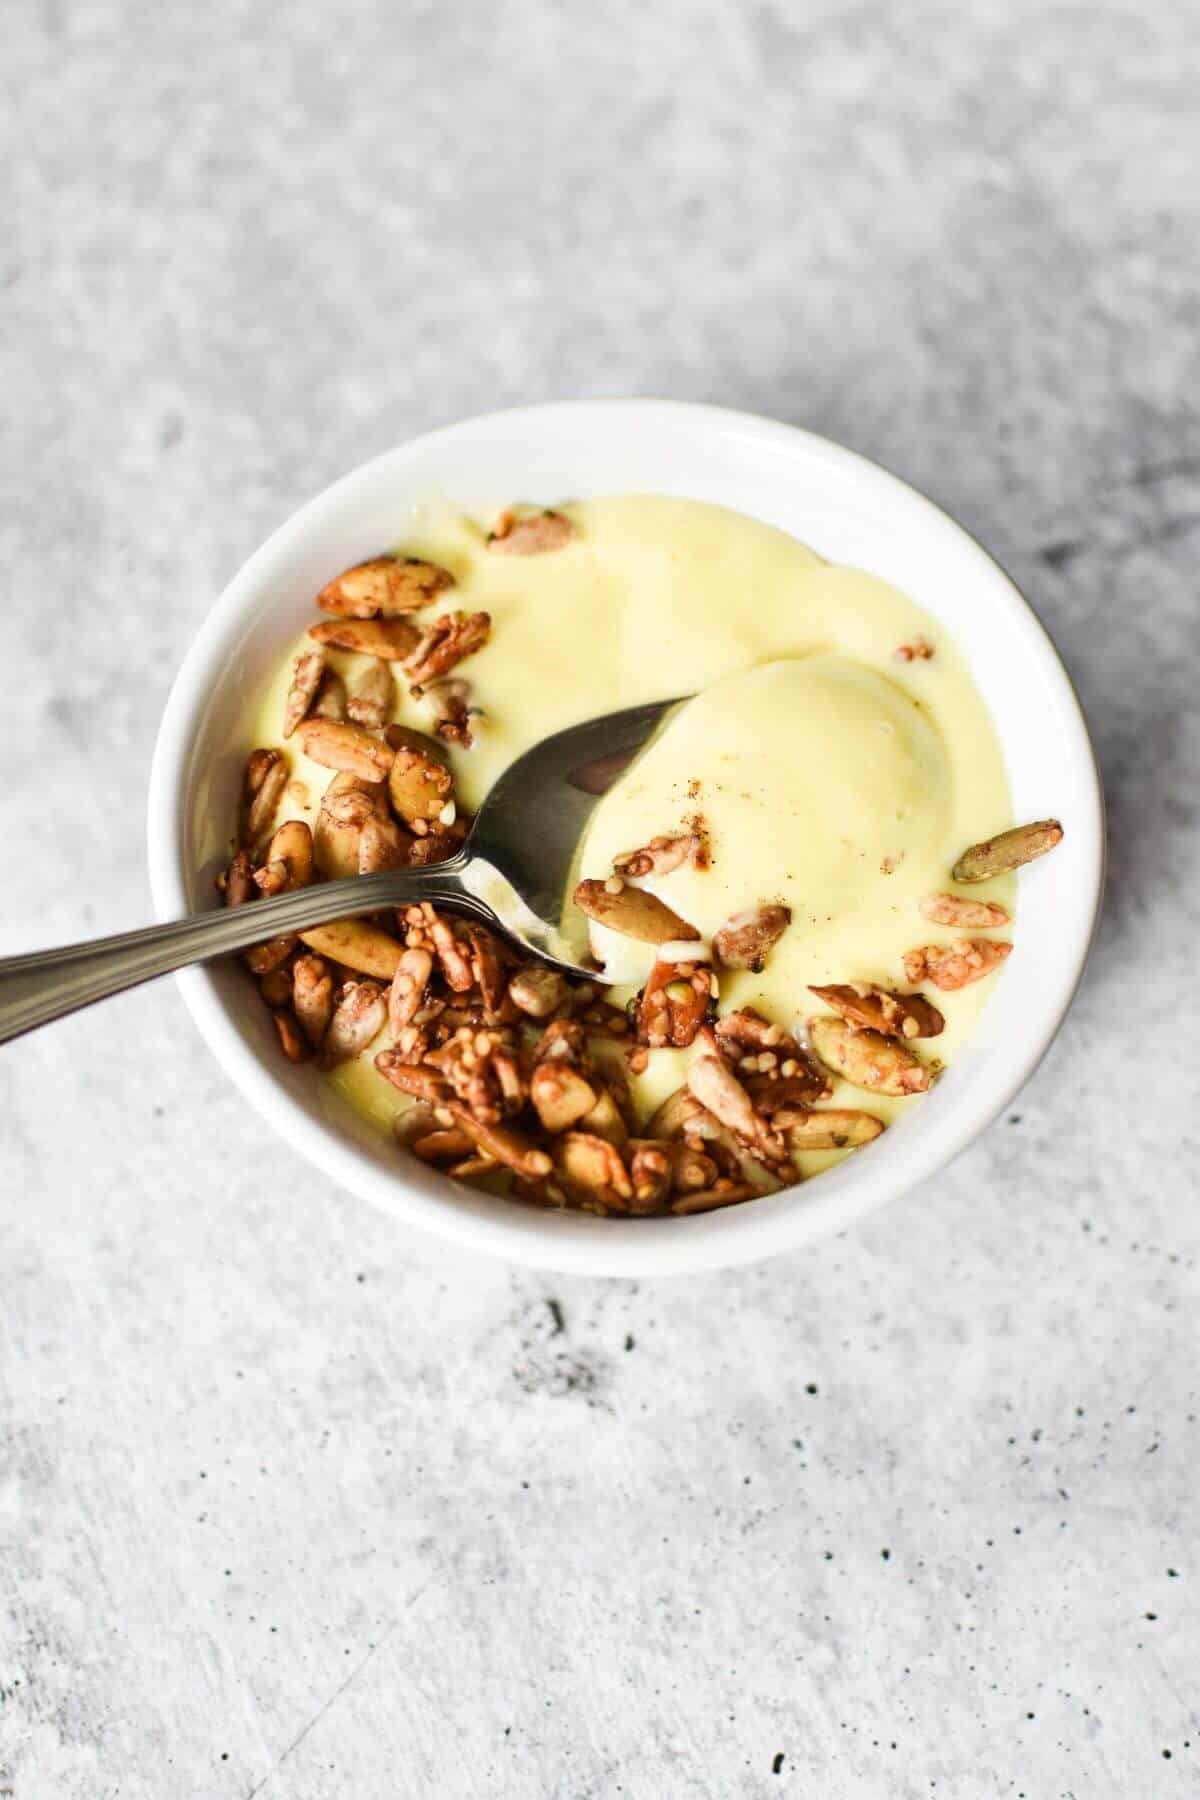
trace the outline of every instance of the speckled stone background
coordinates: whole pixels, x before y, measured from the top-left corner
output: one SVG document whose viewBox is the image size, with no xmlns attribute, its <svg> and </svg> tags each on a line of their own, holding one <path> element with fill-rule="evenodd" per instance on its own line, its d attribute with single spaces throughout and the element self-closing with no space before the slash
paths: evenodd
<svg viewBox="0 0 1200 1800">
<path fill-rule="evenodd" d="M 1166 1797 L 1200 1792 L 1198 1281 L 1196 987 L 1200 497 L 1197 17 L 1190 6 L 924 3 L 352 4 L 19 0 L 5 12 L 0 370 L 5 946 L 20 949 L 145 920 L 143 809 L 150 748 L 171 676 L 217 590 L 272 527 L 338 473 L 407 435 L 483 408 L 543 397 L 646 391 L 732 403 L 808 424 L 877 457 L 935 493 L 1010 564 L 1061 644 L 1092 718 L 1112 812 L 1107 918 L 1085 988 L 1049 1060 L 1017 1106 L 944 1177 L 842 1238 L 761 1268 L 673 1285 L 547 1279 L 447 1252 L 330 1188 L 259 1127 L 202 1046 L 170 984 L 139 992 L 1 1053 L 0 1793 L 20 1800 L 734 1796 Z"/>
</svg>

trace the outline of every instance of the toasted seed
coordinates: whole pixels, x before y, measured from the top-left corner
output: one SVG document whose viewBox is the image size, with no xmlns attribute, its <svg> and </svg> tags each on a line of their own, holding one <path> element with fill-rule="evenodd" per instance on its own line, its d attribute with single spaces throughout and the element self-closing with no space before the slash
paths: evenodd
<svg viewBox="0 0 1200 1800">
<path fill-rule="evenodd" d="M 381 615 L 388 618 L 413 612 L 427 605 L 440 592 L 454 584 L 454 577 L 446 569 L 420 559 L 387 555 L 372 559 L 345 571 L 320 591 L 316 603 L 322 611 L 358 620 L 369 620 Z"/>
<path fill-rule="evenodd" d="M 452 1099 L 446 1102 L 447 1109 L 455 1121 L 477 1146 L 498 1162 L 529 1179 L 536 1179 L 549 1174 L 553 1165 L 550 1156 L 536 1145 L 519 1129 L 508 1124 L 483 1122 L 473 1116 L 462 1103 Z"/>
<path fill-rule="evenodd" d="M 242 843 L 252 846 L 263 836 L 272 823 L 280 798 L 289 778 L 288 761 L 279 750 L 271 749 L 256 749 L 248 759 L 244 785 L 244 794 L 246 809 Z"/>
<path fill-rule="evenodd" d="M 311 884 L 313 877 L 313 839 L 309 826 L 303 821 L 289 820 L 277 829 L 271 838 L 264 866 L 256 872 L 254 878 L 261 891 L 272 894 L 295 891 Z"/>
<path fill-rule="evenodd" d="M 285 707 L 282 734 L 285 739 L 291 736 L 297 726 L 307 715 L 320 688 L 326 665 L 325 653 L 320 647 L 305 649 L 296 660 Z"/>
<path fill-rule="evenodd" d="M 483 646 L 490 635 L 491 615 L 484 611 L 469 614 L 462 611 L 451 611 L 443 614 L 433 621 L 405 659 L 405 667 L 415 691 L 423 689 L 424 685 L 446 674 L 460 662 Z"/>
<path fill-rule="evenodd" d="M 593 1110 L 597 1101 L 597 1091 L 584 1077 L 563 1061 L 552 1059 L 541 1063 L 533 1070 L 529 1085 L 530 1098 L 544 1128 L 553 1133 L 559 1133 L 575 1125 Z"/>
<path fill-rule="evenodd" d="M 929 945 L 906 953 L 903 962 L 907 978 L 914 981 L 927 980 L 942 991 L 954 991 L 985 977 L 994 971 L 1011 953 L 1013 946 L 1010 941 L 961 938 L 947 946 Z"/>
<path fill-rule="evenodd" d="M 355 971 L 382 980 L 390 981 L 395 973 L 404 949 L 396 939 L 376 926 L 360 919 L 345 919 L 307 929 L 299 934 L 302 941 L 318 953 Z"/>
<path fill-rule="evenodd" d="M 358 873 L 364 875 L 405 867 L 409 859 L 409 850 L 413 841 L 388 814 L 372 814 L 364 823 L 359 836 L 358 855 Z"/>
<path fill-rule="evenodd" d="M 920 994 L 900 994 L 869 984 L 810 986 L 810 991 L 855 1027 L 875 1030 L 889 1036 L 926 1038 L 938 1035 L 944 1030 L 945 1020 L 941 1012 Z"/>
<path fill-rule="evenodd" d="M 432 1130 L 414 1138 L 410 1147 L 420 1160 L 436 1165 L 459 1160 L 471 1154 L 473 1141 L 459 1126 Z"/>
<path fill-rule="evenodd" d="M 671 1149 L 655 1141 L 631 1139 L 625 1149 L 633 1195 L 629 1210 L 637 1216 L 646 1216 L 660 1209 L 671 1190 L 673 1163 Z"/>
<path fill-rule="evenodd" d="M 919 909 L 923 917 L 933 922 L 965 930 L 990 930 L 1006 926 L 1011 922 L 1007 909 L 998 903 L 969 899 L 947 893 L 934 893 L 923 897 L 919 904 Z"/>
<path fill-rule="evenodd" d="M 398 661 L 410 656 L 421 640 L 422 635 L 418 628 L 406 619 L 333 619 L 321 622 L 309 628 L 309 636 L 320 644 L 390 661 Z"/>
<path fill-rule="evenodd" d="M 401 1091 L 417 1099 L 439 1107 L 448 1107 L 451 1091 L 448 1082 L 431 1065 L 407 1063 L 402 1052 L 396 1049 L 388 1049 L 376 1054 L 373 1065 L 380 1075 Z"/>
<path fill-rule="evenodd" d="M 439 759 L 419 748 L 405 746 L 396 750 L 388 778 L 388 789 L 392 807 L 409 826 L 421 826 L 420 836 L 439 818 L 453 789 L 453 777 Z"/>
<path fill-rule="evenodd" d="M 809 1020 L 810 1041 L 816 1053 L 826 1066 L 852 1084 L 870 1091 L 897 1096 L 903 1096 L 926 1091 L 930 1084 L 930 1070 L 903 1042 L 873 1030 L 857 1030 L 841 1018 L 823 1015 Z"/>
<path fill-rule="evenodd" d="M 782 1139 L 756 1107 L 746 1089 L 717 1055 L 701 1055 L 695 1059 L 688 1070 L 687 1084 L 691 1092 L 718 1121 L 771 1161 L 781 1161 L 786 1153 Z"/>
<path fill-rule="evenodd" d="M 650 874 L 661 876 L 672 872 L 694 857 L 701 847 L 701 838 L 695 833 L 657 836 L 642 847 L 615 857 L 612 865 L 617 875 L 635 879 Z"/>
<path fill-rule="evenodd" d="M 716 1162 L 694 1145 L 682 1140 L 673 1140 L 665 1145 L 670 1161 L 672 1190 L 677 1193 L 695 1192 L 707 1188 L 717 1179 L 719 1172 Z"/>
<path fill-rule="evenodd" d="M 376 981 L 347 982 L 337 995 L 322 1047 L 322 1064 L 327 1068 L 356 1057 L 370 1045 L 382 1030 L 387 1017 L 387 1003 L 382 989 Z"/>
<path fill-rule="evenodd" d="M 850 1109 L 819 1109 L 798 1108 L 786 1110 L 776 1117 L 792 1151 L 843 1149 L 858 1147 L 878 1137 L 884 1129 L 882 1121 L 866 1112 Z"/>
<path fill-rule="evenodd" d="M 633 1010 L 639 1043 L 654 1048 L 684 1048 L 692 1043 L 700 1029 L 715 1007 L 712 972 L 707 965 L 657 960 Z"/>
<path fill-rule="evenodd" d="M 298 939 L 295 934 L 284 934 L 252 947 L 243 954 L 243 960 L 252 973 L 259 977 L 269 974 L 280 966 L 290 956 L 297 945 Z"/>
<path fill-rule="evenodd" d="M 314 1049 L 320 1049 L 333 1009 L 333 982 L 324 961 L 316 955 L 303 955 L 297 958 L 293 971 L 293 1007 L 302 1030 Z"/>
<path fill-rule="evenodd" d="M 346 704 L 347 715 L 351 721 L 371 731 L 381 731 L 390 718 L 395 706 L 395 685 L 389 663 L 376 656 L 369 664 L 349 694 Z"/>
<path fill-rule="evenodd" d="M 712 940 L 714 956 L 719 965 L 731 969 L 745 969 L 756 973 L 761 971 L 770 953 L 791 922 L 791 909 L 781 904 L 762 904 L 733 915 L 714 935 Z"/>
<path fill-rule="evenodd" d="M 368 819 L 377 816 L 388 817 L 386 792 L 381 785 L 346 773 L 334 774 L 322 798 L 313 832 L 315 864 L 318 872 L 324 879 L 343 879 L 359 873 L 361 834 Z"/>
<path fill-rule="evenodd" d="M 918 635 L 913 639 L 897 646 L 893 653 L 893 659 L 906 662 L 931 659 L 935 653 L 933 645 L 923 636 Z"/>
<path fill-rule="evenodd" d="M 744 1061 L 738 1073 L 755 1106 L 774 1125 L 778 1113 L 801 1106 L 806 1107 L 818 1100 L 829 1097 L 832 1090 L 826 1074 L 806 1055 L 802 1063 L 796 1057 L 797 1070 L 788 1076 L 780 1073 L 748 1074 Z"/>
<path fill-rule="evenodd" d="M 624 1143 L 629 1135 L 628 1126 L 611 1088 L 600 1084 L 597 1088 L 595 1105 L 581 1118 L 580 1125 L 586 1132 L 618 1146 Z"/>
<path fill-rule="evenodd" d="M 1047 853 L 1063 839 L 1063 828 L 1057 820 L 1045 820 L 1017 827 L 967 848 L 952 869 L 953 879 L 967 884 L 981 882 L 1024 865 Z"/>
<path fill-rule="evenodd" d="M 385 744 L 356 725 L 324 719 L 307 719 L 297 729 L 305 754 L 318 763 L 342 773 L 351 774 L 365 782 L 381 782 L 388 774 L 394 760 L 394 752 Z"/>
<path fill-rule="evenodd" d="M 661 1140 L 677 1139 L 691 1120 L 704 1110 L 702 1104 L 685 1085 L 677 1089 L 662 1102 L 645 1126 L 643 1135 Z"/>
<path fill-rule="evenodd" d="M 257 896 L 252 857 L 247 849 L 239 849 L 224 874 L 224 904 L 228 907 L 241 905 Z"/>
<path fill-rule="evenodd" d="M 404 1028 L 410 1025 L 424 1002 L 427 987 L 433 973 L 434 961 L 432 954 L 424 948 L 416 947 L 405 950 L 399 960 L 393 979 L 389 997 L 389 1024 L 393 1037 L 397 1037 Z"/>
<path fill-rule="evenodd" d="M 508 986 L 509 997 L 521 1012 L 537 1020 L 548 1018 L 566 1005 L 570 990 L 564 978 L 552 969 L 533 965 L 519 971 L 511 979 Z"/>
<path fill-rule="evenodd" d="M 281 1008 L 272 1014 L 284 1054 L 291 1063 L 299 1063 L 309 1060 L 312 1053 L 308 1044 L 302 1036 L 295 1020 L 287 1010 Z"/>
<path fill-rule="evenodd" d="M 680 939 L 699 939 L 699 932 L 676 914 L 652 893 L 627 885 L 616 895 L 608 891 L 604 881 L 586 880 L 579 883 L 574 892 L 574 904 L 590 918 L 621 934 L 646 943 L 657 944 Z"/>
<path fill-rule="evenodd" d="M 574 527 L 571 520 L 561 513 L 548 509 L 520 517 L 510 508 L 500 515 L 487 539 L 487 549 L 498 554 L 525 556 L 556 551 L 564 548 L 574 535 Z"/>
<path fill-rule="evenodd" d="M 293 972 L 287 963 L 283 963 L 259 978 L 259 988 L 265 1002 L 273 1008 L 287 1006 L 291 1002 L 293 991 Z"/>
<path fill-rule="evenodd" d="M 340 722 L 346 719 L 347 692 L 345 683 L 336 671 L 327 668 L 322 679 L 315 701 L 310 709 L 309 716 L 333 719 Z"/>
<path fill-rule="evenodd" d="M 554 1164 L 559 1174 L 568 1185 L 585 1191 L 605 1203 L 615 1205 L 633 1200 L 633 1189 L 629 1175 L 618 1149 L 608 1141 L 588 1131 L 569 1131 L 554 1145 Z"/>
</svg>

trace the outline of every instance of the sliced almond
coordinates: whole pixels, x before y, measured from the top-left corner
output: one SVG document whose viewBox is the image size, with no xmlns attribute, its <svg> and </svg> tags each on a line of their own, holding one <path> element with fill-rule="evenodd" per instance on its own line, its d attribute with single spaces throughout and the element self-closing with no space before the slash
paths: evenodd
<svg viewBox="0 0 1200 1800">
<path fill-rule="evenodd" d="M 396 971 L 404 949 L 396 939 L 378 927 L 362 919 L 346 919 L 306 929 L 298 935 L 310 949 L 359 973 L 390 982 Z"/>
<path fill-rule="evenodd" d="M 347 697 L 346 685 L 339 674 L 331 668 L 326 668 L 315 701 L 310 710 L 309 716 L 344 721 L 346 717 Z"/>
<path fill-rule="evenodd" d="M 610 892 L 603 881 L 586 880 L 579 883 L 574 892 L 574 904 L 590 918 L 625 936 L 647 943 L 656 944 L 685 939 L 699 939 L 699 932 L 676 914 L 663 902 L 648 891 L 628 886 L 615 893 Z"/>
<path fill-rule="evenodd" d="M 258 842 L 270 827 L 289 776 L 288 760 L 276 749 L 259 748 L 252 752 L 247 763 L 244 784 L 245 818 L 242 843 L 251 846 Z"/>
<path fill-rule="evenodd" d="M 1022 866 L 1046 854 L 1063 839 L 1063 828 L 1057 820 L 1045 820 L 1017 827 L 968 848 L 955 864 L 952 872 L 953 880 L 969 884 L 984 881 Z"/>
<path fill-rule="evenodd" d="M 356 1057 L 368 1048 L 382 1030 L 387 1018 L 387 1005 L 383 990 L 374 980 L 360 982 L 352 981 L 345 984 L 336 996 L 333 1011 L 322 1044 L 322 1063 L 327 1068 Z"/>
<path fill-rule="evenodd" d="M 658 836 L 639 849 L 625 853 L 613 859 L 613 868 L 620 875 L 634 880 L 651 874 L 661 876 L 672 872 L 695 858 L 701 847 L 702 838 L 692 833 Z"/>
<path fill-rule="evenodd" d="M 407 867 L 412 840 L 387 814 L 374 814 L 364 822 L 359 838 L 358 853 L 358 874 L 365 875 Z"/>
<path fill-rule="evenodd" d="M 414 1138 L 411 1145 L 413 1152 L 420 1160 L 436 1165 L 459 1161 L 470 1155 L 474 1141 L 458 1126 L 438 1129 Z"/>
<path fill-rule="evenodd" d="M 286 962 L 267 973 L 259 979 L 259 988 L 265 1002 L 273 1008 L 283 1007 L 291 1004 L 293 989 L 293 970 Z"/>
<path fill-rule="evenodd" d="M 645 1126 L 644 1135 L 660 1140 L 678 1139 L 687 1126 L 703 1109 L 702 1104 L 685 1085 L 677 1089 L 662 1102 Z"/>
<path fill-rule="evenodd" d="M 318 693 L 326 667 L 325 652 L 319 647 L 305 649 L 296 660 L 285 706 L 282 734 L 285 739 L 291 736 L 297 726 L 307 715 Z"/>
<path fill-rule="evenodd" d="M 633 1199 L 633 1185 L 619 1151 L 613 1144 L 589 1132 L 572 1130 L 559 1139 L 554 1146 L 554 1167 L 568 1187 L 583 1191 L 605 1204 L 619 1208 Z"/>
<path fill-rule="evenodd" d="M 309 628 L 309 636 L 319 644 L 389 661 L 400 661 L 411 655 L 421 640 L 422 635 L 418 628 L 406 619 L 333 619 L 321 622 Z"/>
<path fill-rule="evenodd" d="M 878 1137 L 884 1129 L 882 1121 L 868 1113 L 852 1109 L 817 1109 L 797 1108 L 777 1115 L 777 1122 L 792 1150 L 838 1150 L 858 1147 Z"/>
<path fill-rule="evenodd" d="M 484 1123 L 472 1116 L 466 1107 L 453 1099 L 445 1103 L 454 1120 L 476 1145 L 494 1159 L 527 1179 L 537 1179 L 549 1174 L 553 1166 L 550 1155 L 535 1145 L 520 1129 L 504 1123 Z"/>
<path fill-rule="evenodd" d="M 405 667 L 415 688 L 422 688 L 425 684 L 445 675 L 460 662 L 483 646 L 490 635 L 491 617 L 487 612 L 468 613 L 461 611 L 451 611 L 443 614 L 433 621 L 405 658 Z"/>
<path fill-rule="evenodd" d="M 533 1070 L 530 1080 L 530 1098 L 544 1128 L 551 1133 L 559 1133 L 574 1126 L 594 1109 L 597 1101 L 597 1091 L 584 1077 L 564 1062 L 552 1059 L 541 1063 Z"/>
<path fill-rule="evenodd" d="M 581 1127 L 588 1133 L 616 1145 L 624 1144 L 629 1135 L 627 1122 L 610 1087 L 601 1083 L 597 1088 L 595 1105 L 580 1121 Z"/>
<path fill-rule="evenodd" d="M 901 994 L 866 983 L 811 986 L 810 991 L 854 1026 L 905 1039 L 935 1037 L 944 1030 L 945 1020 L 941 1012 L 920 994 Z"/>
<path fill-rule="evenodd" d="M 418 835 L 423 835 L 439 819 L 453 791 L 453 777 L 440 760 L 420 748 L 403 746 L 394 751 L 394 757 L 388 777 L 388 790 L 392 806 L 410 827 L 419 827 Z"/>
<path fill-rule="evenodd" d="M 711 1186 L 720 1174 L 716 1162 L 694 1145 L 682 1140 L 674 1140 L 664 1145 L 670 1160 L 672 1190 L 677 1193 L 686 1193 L 699 1191 Z"/>
<path fill-rule="evenodd" d="M 270 840 L 264 865 L 254 875 L 255 882 L 264 894 L 276 894 L 293 891 L 310 885 L 313 879 L 314 859 L 312 832 L 304 821 L 289 820 L 277 829 Z"/>
<path fill-rule="evenodd" d="M 809 1020 L 810 1041 L 815 1052 L 826 1066 L 852 1084 L 872 1092 L 902 1096 L 926 1091 L 930 1085 L 931 1071 L 903 1042 L 873 1030 L 857 1030 L 841 1018 L 824 1015 Z"/>
<path fill-rule="evenodd" d="M 347 717 L 353 722 L 371 731 L 381 731 L 390 719 L 395 707 L 395 685 L 389 662 L 377 657 L 372 659 L 349 693 L 346 704 Z"/>
<path fill-rule="evenodd" d="M 570 990 L 563 976 L 549 968 L 533 965 L 519 971 L 509 982 L 508 993 L 515 1006 L 529 1017 L 538 1020 L 549 1018 L 566 1006 Z"/>
<path fill-rule="evenodd" d="M 631 1139 L 626 1147 L 626 1156 L 633 1193 L 630 1211 L 642 1217 L 658 1210 L 666 1200 L 672 1189 L 672 1155 L 668 1147 L 653 1141 Z"/>
<path fill-rule="evenodd" d="M 324 961 L 316 955 L 301 955 L 296 961 L 293 972 L 293 1007 L 302 1031 L 313 1049 L 320 1049 L 333 1009 L 333 982 Z"/>
<path fill-rule="evenodd" d="M 433 1067 L 408 1062 L 399 1050 L 388 1049 L 376 1054 L 373 1064 L 378 1073 L 393 1086 L 416 1099 L 438 1107 L 447 1107 L 450 1103 L 451 1091 L 445 1078 Z"/>
<path fill-rule="evenodd" d="M 326 586 L 317 596 L 317 605 L 322 611 L 359 620 L 369 620 L 381 615 L 388 618 L 413 612 L 429 604 L 438 593 L 454 584 L 454 577 L 444 568 L 420 559 L 387 555 L 372 559 L 345 571 Z"/>
<path fill-rule="evenodd" d="M 254 879 L 253 859 L 248 849 L 239 849 L 224 872 L 223 885 L 224 904 L 228 907 L 241 905 L 256 897 L 258 892 Z"/>
<path fill-rule="evenodd" d="M 324 719 L 307 719 L 296 730 L 307 756 L 324 766 L 368 782 L 379 782 L 386 778 L 393 764 L 394 752 L 384 743 L 356 725 Z"/>
<path fill-rule="evenodd" d="M 1010 922 L 1010 915 L 1005 907 L 997 903 L 971 899 L 943 892 L 926 895 L 919 903 L 919 909 L 923 917 L 932 922 L 964 930 L 990 930 L 1007 926 Z"/>
<path fill-rule="evenodd" d="M 390 990 L 388 1012 L 389 1024 L 393 1037 L 398 1037 L 401 1031 L 411 1024 L 423 1004 L 434 966 L 433 956 L 428 950 L 417 947 L 405 950 L 398 963 Z"/>
<path fill-rule="evenodd" d="M 746 1089 L 717 1055 L 701 1055 L 695 1059 L 688 1070 L 687 1083 L 691 1092 L 718 1121 L 770 1162 L 781 1162 L 787 1154 L 782 1140 L 755 1105 Z"/>
<path fill-rule="evenodd" d="M 262 977 L 268 975 L 283 964 L 296 948 L 299 939 L 293 934 L 284 934 L 252 947 L 243 954 L 243 961 L 255 976 Z"/>
<path fill-rule="evenodd" d="M 762 970 L 770 953 L 791 922 L 791 909 L 781 904 L 762 904 L 733 915 L 714 935 L 712 942 L 714 957 L 718 965 L 730 969 L 744 969 L 756 973 Z"/>
<path fill-rule="evenodd" d="M 1013 946 L 1010 941 L 961 938 L 949 946 L 928 945 L 906 953 L 903 960 L 906 977 L 913 981 L 927 980 L 942 991 L 954 991 L 981 979 L 992 973 L 1011 953 Z"/>
<path fill-rule="evenodd" d="M 310 1059 L 312 1052 L 300 1031 L 296 1021 L 285 1008 L 273 1012 L 273 1017 L 281 1047 L 288 1060 L 293 1063 L 301 1063 Z"/>
<path fill-rule="evenodd" d="M 518 556 L 526 556 L 557 551 L 565 547 L 574 535 L 574 525 L 564 514 L 548 509 L 521 516 L 512 509 L 506 509 L 497 520 L 487 539 L 487 548 L 494 553 Z"/>
</svg>

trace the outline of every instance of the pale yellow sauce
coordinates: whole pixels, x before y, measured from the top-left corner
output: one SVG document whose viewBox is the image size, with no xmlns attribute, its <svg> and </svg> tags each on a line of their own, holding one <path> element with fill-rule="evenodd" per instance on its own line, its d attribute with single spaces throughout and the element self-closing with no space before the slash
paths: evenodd
<svg viewBox="0 0 1200 1800">
<path fill-rule="evenodd" d="M 785 1026 L 819 1009 L 808 984 L 866 979 L 904 987 L 900 958 L 906 949 L 958 935 L 922 920 L 916 904 L 925 893 L 951 888 L 947 870 L 962 848 L 1013 823 L 1003 757 L 990 717 L 953 642 L 915 602 L 869 573 L 830 565 L 785 533 L 719 507 L 663 497 L 631 496 L 567 504 L 578 536 L 560 553 L 512 559 L 487 552 L 482 527 L 444 507 L 422 509 L 398 535 L 396 548 L 445 564 L 457 578 L 440 606 L 492 613 L 492 640 L 458 669 L 485 713 L 471 751 L 450 751 L 460 799 L 475 809 L 501 770 L 542 736 L 591 716 L 673 693 L 696 693 L 598 808 L 581 854 L 584 874 L 606 876 L 613 857 L 702 814 L 713 845 L 709 869 L 684 868 L 647 883 L 707 937 L 731 914 L 764 900 L 784 900 L 794 917 L 762 973 L 722 976 L 720 1009 L 751 1003 Z M 324 1079 L 384 1129 L 404 1102 L 371 1066 L 372 1051 Z M 948 1022 L 945 1034 L 917 1048 L 946 1063 L 958 1052 L 996 977 L 936 999 Z M 293 790 L 278 815 L 313 818 L 330 773 L 304 758 L 294 738 L 285 747 L 306 800 Z M 688 1053 L 659 1051 L 633 1088 L 647 1111 L 682 1080 Z M 628 993 L 644 979 L 652 953 L 602 933 L 597 945 Z M 276 746 L 293 657 L 289 655 L 262 701 L 254 742 Z M 917 1101 L 891 1101 L 838 1084 L 834 1103 L 863 1107 L 888 1120 Z M 397 719 L 428 728 L 397 667 Z M 894 651 L 921 635 L 935 646 L 933 659 L 901 663 Z M 1013 908 L 1012 877 L 970 890 Z M 335 653 L 330 660 L 352 681 L 362 659 Z M 800 1160 L 807 1173 L 834 1159 L 813 1153 Z"/>
</svg>

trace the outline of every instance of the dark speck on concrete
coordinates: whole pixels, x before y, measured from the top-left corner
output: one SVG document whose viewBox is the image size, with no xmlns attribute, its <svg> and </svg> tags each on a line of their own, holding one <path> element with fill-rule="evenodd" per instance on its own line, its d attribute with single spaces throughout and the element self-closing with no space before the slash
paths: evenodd
<svg viewBox="0 0 1200 1800">
<path fill-rule="evenodd" d="M 772 1773 L 776 1775 L 780 1774 L 782 1770 L 784 1762 L 784 1753 L 780 1752 L 775 1755 L 772 1764 Z"/>
<path fill-rule="evenodd" d="M 561 1335 L 565 1330 L 565 1316 L 560 1302 L 555 1298 L 548 1298 L 545 1303 L 550 1313 L 553 1325 L 551 1336 Z"/>
<path fill-rule="evenodd" d="M 624 1341 L 624 1351 L 629 1352 L 635 1348 L 635 1340 L 632 1334 L 627 1334 Z"/>
<path fill-rule="evenodd" d="M 810 1395 L 817 1395 L 818 1391 L 818 1387 L 816 1383 L 807 1383 L 805 1391 Z"/>
</svg>

